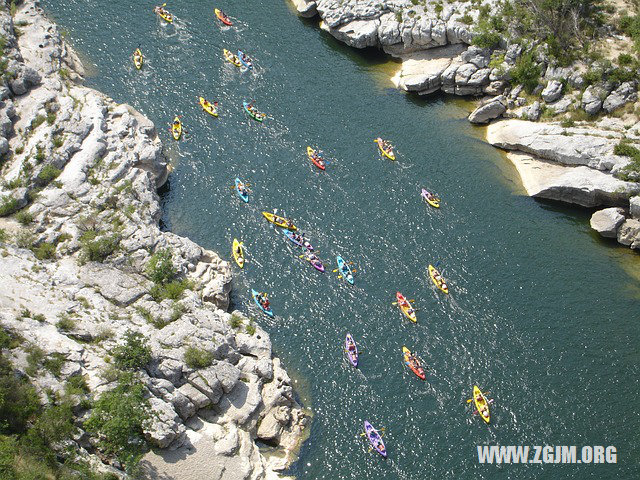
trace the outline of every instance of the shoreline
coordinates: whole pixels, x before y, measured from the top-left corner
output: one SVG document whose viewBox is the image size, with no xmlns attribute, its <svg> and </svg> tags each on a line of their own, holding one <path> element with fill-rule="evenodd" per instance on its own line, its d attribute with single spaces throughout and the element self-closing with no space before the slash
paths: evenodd
<svg viewBox="0 0 640 480">
<path fill-rule="evenodd" d="M 291 4 L 304 19 L 319 17 L 318 28 L 331 34 L 337 41 L 358 49 L 374 47 L 394 59 L 400 59 L 400 65 L 390 80 L 398 90 L 421 96 L 441 92 L 475 102 L 476 107 L 467 118 L 473 124 L 489 124 L 483 140 L 504 152 L 519 174 L 522 186 L 529 196 L 559 201 L 569 205 L 603 209 L 595 213 L 590 225 L 602 235 L 616 238 L 620 244 L 640 251 L 640 182 L 620 180 L 631 160 L 615 153 L 618 145 L 624 139 L 640 146 L 640 123 L 636 117 L 635 131 L 627 113 L 635 101 L 638 106 L 637 82 L 598 93 L 603 99 L 591 98 L 590 86 L 584 91 L 585 99 L 579 102 L 574 92 L 563 94 L 564 88 L 558 79 L 578 85 L 581 80 L 580 71 L 572 71 L 569 79 L 560 77 L 566 69 L 543 64 L 543 84 L 538 83 L 538 92 L 543 98 L 532 102 L 520 85 L 513 86 L 501 70 L 512 68 L 522 53 L 522 46 L 515 44 L 497 50 L 505 52 L 499 69 L 493 66 L 494 58 L 487 50 L 471 45 L 473 27 L 480 18 L 471 16 L 472 24 L 461 24 L 458 17 L 450 12 L 442 18 L 426 8 L 407 5 L 387 7 L 367 3 L 361 7 L 348 0 L 338 5 L 326 0 L 291 0 Z M 578 121 L 559 121 L 573 103 L 575 110 L 583 109 L 607 112 Z M 407 6 L 419 14 L 415 19 L 402 12 L 402 6 Z M 549 119 L 542 116 L 547 110 L 553 114 Z M 614 215 L 614 208 L 623 208 Z"/>
<path fill-rule="evenodd" d="M 46 390 L 63 394 L 71 377 L 80 376 L 86 380 L 88 392 L 73 401 L 80 435 L 71 440 L 75 452 L 97 470 L 123 477 L 123 466 L 117 456 L 104 456 L 82 424 L 93 413 L 87 402 L 112 390 L 119 380 L 108 373 L 114 350 L 125 345 L 130 332 L 140 333 L 151 355 L 134 375 L 143 388 L 153 420 L 144 427 L 144 438 L 155 450 L 140 462 L 150 478 L 195 479 L 188 465 L 196 465 L 224 480 L 235 480 L 237 472 L 275 480 L 293 462 L 308 429 L 310 414 L 294 399 L 292 381 L 273 352 L 268 334 L 238 311 L 228 312 L 232 275 L 228 261 L 188 239 L 160 229 L 161 208 L 158 190 L 167 181 L 171 167 L 154 124 L 130 105 L 116 103 L 105 95 L 82 84 L 86 73 L 79 58 L 35 0 L 26 0 L 12 13 L 0 11 L 0 18 L 7 41 L 10 72 L 0 103 L 4 160 L 0 196 L 2 202 L 0 280 L 13 287 L 0 295 L 0 331 L 20 336 L 23 342 L 8 349 L 11 365 L 33 384 L 44 402 Z M 41 363 L 31 375 L 26 353 L 37 346 L 45 359 L 61 357 L 61 370 L 52 376 Z M 151 264 L 167 254 L 175 293 L 151 278 Z M 265 458 L 255 440 L 269 442 L 283 454 L 277 458 Z M 198 362 L 187 361 L 190 348 L 200 356 Z M 20 25 L 20 35 L 15 34 L 14 21 Z M 204 466 L 197 452 L 206 458 Z"/>
</svg>

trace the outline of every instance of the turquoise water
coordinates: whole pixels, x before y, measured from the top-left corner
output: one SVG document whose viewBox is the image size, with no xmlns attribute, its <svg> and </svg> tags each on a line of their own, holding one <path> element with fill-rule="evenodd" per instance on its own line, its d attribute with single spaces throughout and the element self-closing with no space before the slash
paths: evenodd
<svg viewBox="0 0 640 480">
<path fill-rule="evenodd" d="M 384 80 L 393 69 L 376 53 L 355 51 L 336 42 L 310 21 L 300 20 L 286 2 L 226 2 L 218 5 L 237 20 L 235 29 L 222 29 L 213 19 L 213 4 L 169 3 L 176 25 L 163 25 L 152 13 L 153 2 L 49 0 L 43 4 L 68 33 L 73 44 L 96 69 L 86 83 L 122 102 L 130 103 L 156 123 L 176 167 L 163 194 L 164 226 L 228 257 L 234 236 L 246 242 L 248 265 L 235 273 L 233 299 L 235 307 L 254 316 L 271 335 L 275 350 L 298 383 L 298 393 L 315 414 L 310 435 L 290 473 L 301 479 L 356 479 L 489 478 L 510 479 L 637 478 L 640 474 L 640 418 L 637 412 L 640 317 L 637 257 L 596 237 L 588 228 L 589 213 L 534 201 L 519 194 L 513 169 L 466 121 L 463 106 L 439 97 L 420 99 L 397 92 Z M 615 445 L 618 449 L 617 465 L 478 465 L 475 445 Z M 306 231 L 330 269 L 322 275 L 297 258 L 298 253 L 259 214 L 278 207 Z M 495 397 L 490 427 L 472 416 L 466 401 L 475 382 Z M 387 461 L 369 453 L 359 433 L 364 418 L 386 429 Z M 429 366 L 426 383 L 421 382 L 402 368 L 401 345 L 417 351 Z M 220 58 L 223 47 L 243 49 L 256 59 L 256 72 L 242 72 Z M 364 350 L 358 371 L 346 366 L 340 348 L 348 330 Z M 331 273 L 337 253 L 356 264 L 356 285 L 350 288 Z M 391 304 L 397 290 L 416 301 L 418 324 L 409 324 Z M 452 292 L 448 297 L 436 291 L 426 274 L 426 265 L 440 260 Z M 250 287 L 269 292 L 276 319 L 265 319 L 250 302 Z M 308 144 L 320 146 L 333 161 L 325 172 L 318 172 L 305 157 Z M 398 163 L 379 159 L 373 139 L 380 134 L 397 145 Z M 171 142 L 166 128 L 175 114 L 182 114 L 189 138 L 179 143 Z M 242 204 L 229 188 L 237 175 L 252 183 L 251 203 Z M 240 107 L 249 98 L 271 116 L 261 125 L 248 119 Z M 221 117 L 214 119 L 203 113 L 195 101 L 199 94 L 221 103 Z M 418 198 L 422 185 L 441 193 L 442 209 L 431 209 Z M 129 54 L 140 43 L 148 61 L 141 73 L 134 70 Z"/>
</svg>

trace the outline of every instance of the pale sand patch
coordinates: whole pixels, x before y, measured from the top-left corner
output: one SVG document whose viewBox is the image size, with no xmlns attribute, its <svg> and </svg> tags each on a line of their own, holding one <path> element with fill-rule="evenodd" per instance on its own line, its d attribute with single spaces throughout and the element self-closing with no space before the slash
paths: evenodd
<svg viewBox="0 0 640 480">
<path fill-rule="evenodd" d="M 533 196 L 541 191 L 554 184 L 555 180 L 571 170 L 575 167 L 563 166 L 558 164 L 537 159 L 530 155 L 519 152 L 506 152 L 507 157 L 515 167 L 520 176 L 522 184 L 529 196 Z"/>
</svg>

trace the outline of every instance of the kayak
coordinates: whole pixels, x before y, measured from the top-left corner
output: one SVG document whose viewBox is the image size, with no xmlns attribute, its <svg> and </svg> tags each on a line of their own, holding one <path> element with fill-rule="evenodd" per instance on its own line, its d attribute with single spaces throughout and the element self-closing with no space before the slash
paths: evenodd
<svg viewBox="0 0 640 480">
<path fill-rule="evenodd" d="M 234 238 L 232 246 L 232 253 L 235 261 L 240 268 L 243 268 L 245 262 L 244 253 L 243 243 Z"/>
<path fill-rule="evenodd" d="M 248 69 L 253 69 L 253 63 L 249 57 L 244 54 L 245 53 L 240 50 L 237 51 L 237 56 L 240 62 Z"/>
<path fill-rule="evenodd" d="M 397 292 L 396 295 L 398 305 L 403 314 L 413 322 L 416 323 L 417 319 L 415 311 L 412 307 L 409 301 L 399 292 Z"/>
<path fill-rule="evenodd" d="M 306 248 L 310 251 L 313 251 L 314 249 L 310 242 L 306 240 L 303 236 L 301 236 L 302 240 L 302 241 L 298 240 L 295 235 L 293 231 L 287 229 L 283 230 L 282 229 L 283 234 L 293 243 L 296 245 L 301 247 Z"/>
<path fill-rule="evenodd" d="M 308 146 L 307 149 L 307 154 L 309 158 L 316 167 L 322 170 L 325 170 L 325 162 L 322 157 L 323 156 L 318 155 L 317 151 Z"/>
<path fill-rule="evenodd" d="M 426 190 L 426 189 L 422 188 L 421 195 L 424 200 L 430 205 L 435 208 L 439 208 L 440 206 L 440 199 Z M 430 200 L 429 195 L 433 196 Z"/>
<path fill-rule="evenodd" d="M 354 279 L 350 268 L 341 256 L 337 255 L 336 259 L 339 271 L 343 278 L 352 285 L 354 284 Z"/>
<path fill-rule="evenodd" d="M 429 265 L 428 268 L 429 275 L 436 287 L 446 294 L 450 293 L 449 292 L 448 286 L 437 269 L 431 265 Z M 436 278 L 437 275 L 440 278 Z"/>
<path fill-rule="evenodd" d="M 205 112 L 209 113 L 211 115 L 217 117 L 218 115 L 217 109 L 216 105 L 215 105 L 208 101 L 203 97 L 199 97 L 199 102 Z"/>
<path fill-rule="evenodd" d="M 173 16 L 168 11 L 161 7 L 157 6 L 154 8 L 154 12 L 164 20 L 168 23 L 172 23 L 173 21 Z"/>
<path fill-rule="evenodd" d="M 216 8 L 215 7 L 214 12 L 217 18 L 224 24 L 228 26 L 232 26 L 232 23 L 228 16 L 225 14 L 220 10 Z"/>
<path fill-rule="evenodd" d="M 414 356 L 412 362 L 411 360 L 412 352 L 405 346 L 403 346 L 402 349 L 405 366 L 406 364 L 416 376 L 422 380 L 426 380 L 426 376 L 424 370 L 421 365 L 418 359 Z"/>
<path fill-rule="evenodd" d="M 245 193 L 242 193 L 239 188 L 238 188 L 240 184 L 244 184 L 243 183 L 240 179 L 236 177 L 235 180 L 235 188 L 236 192 L 241 199 L 246 203 L 248 203 L 249 199 L 249 195 L 245 188 Z"/>
<path fill-rule="evenodd" d="M 270 222 L 273 223 L 277 226 L 293 231 L 297 230 L 297 228 L 292 221 L 280 216 L 274 214 L 269 212 L 262 212 L 263 216 Z"/>
<path fill-rule="evenodd" d="M 227 49 L 223 49 L 223 54 L 226 60 L 238 67 L 242 67 L 242 64 L 236 55 L 235 55 L 228 50 Z"/>
<path fill-rule="evenodd" d="M 383 156 L 387 157 L 388 158 L 394 162 L 396 158 L 392 147 L 387 148 L 386 151 L 383 145 L 383 140 L 379 137 L 373 141 L 378 144 L 379 149 Z"/>
<path fill-rule="evenodd" d="M 351 334 L 347 332 L 345 340 L 345 353 L 350 363 L 355 367 L 357 367 L 358 363 L 359 356 L 356 344 Z M 352 347 L 352 349 L 349 348 Z"/>
<path fill-rule="evenodd" d="M 243 102 L 243 106 L 245 111 L 255 120 L 261 123 L 266 115 L 263 113 L 259 112 L 247 102 Z"/>
<path fill-rule="evenodd" d="M 136 68 L 136 69 L 140 70 L 142 67 L 144 62 L 144 58 L 140 48 L 137 48 L 134 53 L 133 56 L 133 61 Z"/>
<path fill-rule="evenodd" d="M 324 266 L 318 257 L 313 254 L 309 252 L 308 252 L 304 254 L 303 258 L 308 262 L 316 269 L 321 272 L 325 272 L 325 268 Z"/>
<path fill-rule="evenodd" d="M 370 443 L 375 451 L 383 457 L 386 458 L 387 456 L 387 452 L 382 438 L 378 432 L 369 422 L 365 420 L 364 425 L 365 434 Z"/>
<path fill-rule="evenodd" d="M 483 419 L 487 424 L 490 423 L 490 417 L 489 404 L 486 398 L 478 386 L 474 384 L 473 391 L 473 398 L 475 406 L 478 412 Z"/>
<path fill-rule="evenodd" d="M 259 307 L 262 312 L 269 316 L 273 318 L 274 316 L 273 312 L 271 308 L 265 309 L 261 303 L 260 302 L 258 298 L 261 294 L 259 292 L 253 289 L 252 290 L 252 296 L 255 302 Z"/>
<path fill-rule="evenodd" d="M 177 115 L 174 119 L 174 122 L 171 127 L 172 135 L 175 140 L 180 140 L 182 133 L 182 124 L 180 119 Z"/>
</svg>

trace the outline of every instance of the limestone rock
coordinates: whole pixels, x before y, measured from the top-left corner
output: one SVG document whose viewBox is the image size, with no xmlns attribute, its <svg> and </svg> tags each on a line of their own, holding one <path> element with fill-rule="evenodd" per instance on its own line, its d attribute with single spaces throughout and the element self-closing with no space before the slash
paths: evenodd
<svg viewBox="0 0 640 480">
<path fill-rule="evenodd" d="M 640 220 L 640 196 L 635 196 L 630 198 L 630 214 L 632 218 Z"/>
<path fill-rule="evenodd" d="M 635 219 L 626 219 L 619 228 L 617 234 L 618 242 L 624 245 L 631 246 L 634 248 L 640 248 L 640 221 Z"/>
<path fill-rule="evenodd" d="M 292 0 L 300 16 L 307 18 L 310 18 L 318 14 L 317 7 L 315 1 L 309 0 Z"/>
<path fill-rule="evenodd" d="M 611 207 L 595 212 L 592 216 L 590 222 L 591 228 L 595 230 L 604 237 L 616 238 L 618 227 L 625 221 L 624 210 L 621 208 Z"/>
<path fill-rule="evenodd" d="M 607 96 L 603 103 L 602 108 L 609 113 L 629 102 L 634 102 L 638 99 L 637 86 L 632 82 L 625 82 Z"/>
<path fill-rule="evenodd" d="M 582 108 L 590 115 L 595 115 L 601 110 L 603 102 L 602 98 L 603 94 L 603 90 L 595 86 L 591 85 L 586 88 L 583 94 L 581 104 Z"/>
<path fill-rule="evenodd" d="M 554 102 L 560 98 L 562 94 L 562 90 L 563 88 L 562 83 L 556 80 L 550 80 L 544 89 L 541 93 L 542 98 L 545 102 L 550 103 Z"/>
<path fill-rule="evenodd" d="M 468 120 L 472 123 L 479 124 L 483 124 L 487 123 L 491 120 L 499 117 L 506 111 L 506 107 L 504 103 L 506 100 L 504 96 L 500 96 L 487 103 L 478 107 L 469 115 Z"/>
</svg>

